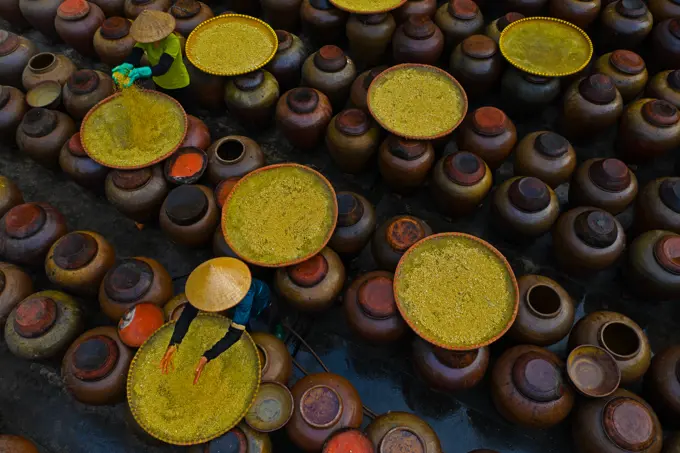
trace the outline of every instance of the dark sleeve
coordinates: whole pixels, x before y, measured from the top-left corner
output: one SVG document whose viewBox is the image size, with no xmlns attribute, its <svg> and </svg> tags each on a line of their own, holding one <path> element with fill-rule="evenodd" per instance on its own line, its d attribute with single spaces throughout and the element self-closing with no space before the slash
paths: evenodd
<svg viewBox="0 0 680 453">
<path fill-rule="evenodd" d="M 125 62 L 130 64 L 136 67 L 140 64 L 141 60 L 144 55 L 144 51 L 142 48 L 138 47 L 133 47 L 133 49 L 131 53 L 127 57 Z"/>
<path fill-rule="evenodd" d="M 156 77 L 163 75 L 168 72 L 170 68 L 174 62 L 174 57 L 167 53 L 163 53 L 157 64 L 151 67 L 152 72 L 152 76 Z"/>
<path fill-rule="evenodd" d="M 198 309 L 188 303 L 186 303 L 180 316 L 179 320 L 175 323 L 173 334 L 170 341 L 169 346 L 171 346 L 180 344 L 183 339 L 188 331 L 191 323 L 198 313 Z"/>
<path fill-rule="evenodd" d="M 214 346 L 202 355 L 209 361 L 214 359 L 224 352 L 228 350 L 232 346 L 240 339 L 244 331 L 243 329 L 239 329 L 231 325 L 229 329 L 223 338 L 218 341 Z"/>
</svg>

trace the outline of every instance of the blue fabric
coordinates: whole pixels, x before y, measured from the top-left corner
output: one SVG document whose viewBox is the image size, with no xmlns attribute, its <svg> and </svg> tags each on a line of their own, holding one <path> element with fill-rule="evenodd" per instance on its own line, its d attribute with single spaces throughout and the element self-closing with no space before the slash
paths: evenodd
<svg viewBox="0 0 680 453">
<path fill-rule="evenodd" d="M 242 326 L 246 326 L 251 318 L 254 318 L 260 315 L 264 309 L 268 307 L 271 302 L 271 293 L 267 284 L 257 279 L 253 278 L 249 290 L 243 299 L 233 308 L 232 319 L 233 323 Z"/>
</svg>

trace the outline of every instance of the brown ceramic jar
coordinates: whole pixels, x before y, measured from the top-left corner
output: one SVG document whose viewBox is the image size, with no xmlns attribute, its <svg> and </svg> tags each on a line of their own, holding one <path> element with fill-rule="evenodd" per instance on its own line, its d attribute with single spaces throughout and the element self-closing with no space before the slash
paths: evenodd
<svg viewBox="0 0 680 453">
<path fill-rule="evenodd" d="M 157 218 L 161 205 L 166 197 L 169 187 L 163 175 L 163 171 L 160 165 L 136 170 L 111 170 L 107 176 L 105 183 L 105 192 L 107 200 L 119 211 L 136 222 L 145 223 Z"/>
<path fill-rule="evenodd" d="M 281 92 L 289 90 L 298 86 L 301 78 L 301 69 L 304 62 L 307 57 L 307 52 L 303 43 L 298 36 L 283 30 L 276 30 L 278 41 L 278 48 L 276 53 L 270 62 L 264 68 L 275 77 L 278 83 Z"/>
<path fill-rule="evenodd" d="M 657 24 L 667 19 L 676 18 L 680 17 L 680 2 L 673 0 L 650 0 L 648 3 L 648 7 L 654 19 Z"/>
<path fill-rule="evenodd" d="M 660 178 L 650 181 L 641 191 L 636 201 L 634 231 L 638 234 L 651 230 L 667 230 L 680 235 L 680 178 L 674 177 L 668 178 Z"/>
<path fill-rule="evenodd" d="M 0 140 L 11 143 L 15 140 L 17 130 L 25 114 L 28 110 L 24 94 L 18 89 L 11 86 L 0 86 Z"/>
<path fill-rule="evenodd" d="M 396 63 L 416 63 L 432 65 L 436 64 L 444 49 L 444 35 L 437 25 L 427 16 L 410 16 L 407 21 L 398 27 L 392 39 L 392 45 L 393 57 Z"/>
<path fill-rule="evenodd" d="M 106 17 L 119 17 L 124 15 L 124 8 L 125 0 L 94 0 L 90 3 L 96 4 L 103 12 Z"/>
<path fill-rule="evenodd" d="M 680 145 L 680 111 L 673 105 L 665 101 L 644 98 L 630 104 L 626 109 L 623 115 L 619 126 L 616 147 L 617 152 L 625 162 L 643 163 L 663 155 Z"/>
<path fill-rule="evenodd" d="M 462 151 L 441 158 L 434 167 L 430 187 L 435 201 L 442 212 L 447 215 L 455 217 L 462 216 L 470 213 L 480 205 L 492 187 L 493 179 L 492 173 L 484 161 L 476 155 L 466 151 Z"/>
<path fill-rule="evenodd" d="M 0 435 L 0 449 L 4 449 L 7 453 L 39 453 L 39 451 L 35 445 L 30 441 L 22 437 L 6 434 L 2 434 L 4 435 Z"/>
<path fill-rule="evenodd" d="M 21 191 L 17 185 L 13 181 L 6 177 L 0 175 L 0 217 L 4 216 L 11 208 L 24 203 L 24 199 Z"/>
<path fill-rule="evenodd" d="M 108 168 L 101 165 L 90 158 L 84 151 L 80 137 L 80 133 L 76 133 L 65 143 L 61 149 L 59 156 L 59 164 L 63 172 L 81 186 L 94 190 L 100 190 L 104 187 L 104 183 L 109 172 Z"/>
<path fill-rule="evenodd" d="M 41 266 L 44 262 L 45 257 L 53 243 L 68 232 L 64 218 L 60 212 L 48 204 L 44 203 L 25 203 L 11 208 L 0 220 L 0 256 L 11 262 L 24 265 Z"/>
<path fill-rule="evenodd" d="M 638 189 L 637 177 L 621 160 L 610 158 L 606 159 L 596 158 L 584 161 L 575 172 L 569 188 L 569 201 L 572 206 L 589 206 L 602 209 L 616 215 L 624 211 L 634 200 L 637 195 Z"/>
<path fill-rule="evenodd" d="M 332 116 L 332 109 L 329 99 L 324 93 L 312 88 L 300 87 L 291 90 L 283 94 L 277 103 L 276 114 L 276 122 L 278 127 L 289 142 L 298 149 L 309 150 L 317 146 L 323 138 Z"/>
<path fill-rule="evenodd" d="M 209 129 L 203 121 L 192 115 L 187 115 L 188 123 L 187 132 L 183 141 L 180 147 L 191 147 L 198 148 L 202 150 L 207 150 L 212 143 Z"/>
<path fill-rule="evenodd" d="M 330 121 L 326 134 L 326 147 L 336 166 L 345 173 L 359 173 L 365 170 L 378 148 L 380 136 L 380 130 L 371 117 L 363 111 L 358 109 L 348 109 L 342 111 Z"/>
<path fill-rule="evenodd" d="M 274 116 L 276 105 L 280 95 L 279 86 L 275 76 L 264 70 L 257 70 L 241 76 L 230 79 L 226 84 L 224 97 L 229 113 L 245 126 L 250 129 L 259 130 L 266 128 L 270 123 Z"/>
<path fill-rule="evenodd" d="M 30 25 L 49 39 L 55 41 L 59 41 L 59 36 L 55 28 L 55 19 L 57 15 L 57 11 L 63 0 L 20 0 L 18 5 L 23 16 Z"/>
<path fill-rule="evenodd" d="M 136 43 L 129 33 L 131 23 L 128 19 L 121 17 L 108 17 L 102 24 L 93 37 L 93 43 L 95 51 L 102 62 L 110 66 L 114 67 L 123 63 L 131 52 Z"/>
<path fill-rule="evenodd" d="M 536 16 L 540 14 L 546 4 L 547 4 L 548 0 L 507 0 L 503 2 L 505 7 L 506 11 L 516 11 L 527 16 Z"/>
<path fill-rule="evenodd" d="M 179 319 L 180 316 L 185 306 L 189 303 L 185 293 L 180 293 L 168 301 L 163 307 L 165 318 L 167 322 Z"/>
<path fill-rule="evenodd" d="M 488 347 L 467 351 L 452 351 L 443 349 L 433 345 L 417 336 L 413 341 L 412 352 L 412 359 L 420 377 L 432 388 L 444 392 L 454 392 L 471 389 L 481 381 L 486 373 L 489 363 L 490 352 Z"/>
<path fill-rule="evenodd" d="M 376 223 L 376 216 L 374 207 L 367 199 L 358 193 L 348 192 L 337 192 L 338 212 L 338 219 L 335 231 L 328 244 L 332 249 L 342 256 L 347 257 L 352 257 L 358 255 L 370 239 L 375 229 Z"/>
<path fill-rule="evenodd" d="M 574 301 L 566 290 L 555 281 L 547 277 L 536 275 L 524 275 L 517 280 L 519 291 L 519 307 L 517 317 L 515 321 L 508 332 L 508 336 L 520 344 L 530 344 L 540 346 L 549 346 L 562 340 L 570 332 L 575 316 L 575 306 Z"/>
<path fill-rule="evenodd" d="M 435 153 L 431 142 L 404 139 L 391 134 L 380 146 L 378 153 L 378 167 L 384 181 L 393 191 L 400 193 L 410 193 L 425 182 L 434 163 Z"/>
<path fill-rule="evenodd" d="M 28 39 L 5 30 L 0 30 L 0 85 L 8 85 L 17 88 L 22 88 L 22 74 L 30 59 L 39 52 L 33 42 Z"/>
<path fill-rule="evenodd" d="M 142 257 L 136 257 L 123 260 L 118 263 L 107 272 L 99 289 L 99 300 L 102 312 L 114 321 L 118 321 L 126 311 L 141 302 L 150 303 L 162 307 L 173 295 L 172 280 L 166 269 L 154 259 Z"/>
<path fill-rule="evenodd" d="M 594 72 L 605 74 L 610 76 L 622 97 L 624 103 L 628 103 L 637 97 L 643 91 L 648 79 L 648 75 L 644 60 L 637 54 L 631 51 L 625 50 L 616 50 L 616 51 L 606 54 L 597 59 L 593 68 Z"/>
<path fill-rule="evenodd" d="M 72 119 L 65 114 L 57 111 L 38 108 L 29 110 L 24 117 L 16 133 L 16 140 L 18 148 L 24 153 L 42 165 L 51 168 L 56 168 L 58 164 L 59 154 L 62 147 L 76 131 L 76 126 Z"/>
<path fill-rule="evenodd" d="M 458 135 L 458 145 L 459 149 L 471 152 L 481 157 L 492 170 L 498 168 L 511 153 L 517 141 L 516 127 L 503 111 L 494 107 L 481 107 L 468 115 Z"/>
<path fill-rule="evenodd" d="M 552 189 L 536 177 L 513 177 L 499 186 L 494 193 L 492 201 L 492 215 L 495 220 L 494 226 L 498 227 L 505 233 L 514 236 L 535 238 L 549 231 L 559 215 L 560 211 L 559 203 L 556 195 Z"/>
<path fill-rule="evenodd" d="M 261 2 L 263 19 L 273 28 L 293 32 L 297 31 L 300 25 L 300 11 L 302 0 L 262 0 Z"/>
<path fill-rule="evenodd" d="M 449 0 L 438 8 L 434 18 L 435 22 L 445 36 L 445 47 L 449 52 L 469 36 L 484 32 L 484 19 L 480 10 L 476 3 L 472 0 Z"/>
<path fill-rule="evenodd" d="M 587 29 L 598 17 L 601 7 L 601 0 L 549 0 L 550 15 L 566 21 L 572 23 L 582 29 Z"/>
<path fill-rule="evenodd" d="M 75 72 L 68 80 L 63 89 L 63 100 L 64 106 L 71 117 L 77 120 L 82 120 L 93 106 L 114 93 L 115 89 L 112 78 L 108 75 L 99 71 L 84 69 Z"/>
<path fill-rule="evenodd" d="M 491 378 L 491 396 L 497 410 L 505 419 L 513 423 L 530 428 L 545 429 L 558 424 L 566 418 L 573 408 L 575 396 L 572 388 L 563 376 L 565 375 L 564 363 L 553 353 L 537 346 L 530 345 L 514 346 L 505 351 L 493 367 Z"/>
<path fill-rule="evenodd" d="M 276 381 L 286 386 L 292 375 L 292 366 L 293 368 L 292 358 L 285 343 L 273 335 L 262 332 L 254 332 L 251 336 L 257 347 L 259 353 L 262 366 L 262 381 Z"/>
<path fill-rule="evenodd" d="M 346 26 L 346 33 L 349 43 L 351 53 L 357 61 L 362 64 L 371 66 L 376 65 L 383 61 L 392 39 L 392 37 L 396 29 L 396 23 L 392 15 L 388 12 L 379 14 L 365 15 L 360 15 L 354 14 L 350 16 Z"/>
<path fill-rule="evenodd" d="M 186 38 L 198 25 L 214 16 L 212 9 L 205 3 L 195 0 L 177 0 L 169 11 L 176 20 L 175 31 Z"/>
<path fill-rule="evenodd" d="M 649 82 L 646 89 L 646 97 L 663 100 L 673 104 L 676 108 L 680 108 L 680 70 L 658 72 Z"/>
<path fill-rule="evenodd" d="M 59 7 L 55 21 L 55 28 L 62 40 L 72 47 L 83 56 L 94 57 L 96 54 L 93 44 L 93 38 L 96 32 L 102 24 L 105 18 L 103 11 L 96 4 L 88 2 L 84 0 L 65 0 Z"/>
<path fill-rule="evenodd" d="M 9 23 L 12 24 L 12 27 L 20 31 L 24 31 L 26 29 L 30 27 L 30 25 L 24 17 L 21 12 L 19 4 L 19 0 L 12 0 L 3 2 L 0 6 L 0 18 L 2 18 Z"/>
<path fill-rule="evenodd" d="M 378 452 L 410 452 L 435 453 L 444 453 L 436 433 L 427 422 L 411 413 L 396 411 L 391 411 L 374 418 L 366 428 L 366 434 Z"/>
<path fill-rule="evenodd" d="M 257 142 L 247 137 L 234 135 L 221 138 L 215 141 L 210 147 L 207 152 L 209 160 L 207 172 L 208 178 L 212 184 L 217 184 L 221 181 L 233 177 L 239 177 L 243 176 L 265 165 L 265 156 Z"/>
<path fill-rule="evenodd" d="M 356 68 L 353 62 L 338 46 L 328 45 L 323 47 L 317 52 L 308 57 L 302 67 L 302 84 L 309 87 L 316 89 L 328 96 L 333 108 L 337 110 L 342 108 L 347 101 L 352 83 L 356 77 Z"/>
<path fill-rule="evenodd" d="M 63 85 L 77 69 L 74 63 L 67 57 L 61 54 L 55 54 L 47 52 L 43 52 L 35 55 L 30 59 L 22 74 L 22 83 L 25 90 L 30 90 L 42 82 L 53 80 L 58 82 Z"/>
<path fill-rule="evenodd" d="M 624 389 L 619 389 L 611 395 L 601 398 L 584 400 L 576 409 L 572 422 L 572 431 L 576 449 L 580 453 L 617 453 L 623 451 L 630 451 L 642 453 L 661 453 L 663 436 L 662 428 L 656 415 L 650 405 L 638 396 Z"/>
<path fill-rule="evenodd" d="M 437 10 L 437 0 L 407 0 L 404 4 L 397 9 L 393 13 L 398 24 L 404 23 L 412 16 L 419 16 L 424 15 L 433 18 Z"/>
<path fill-rule="evenodd" d="M 680 245 L 680 236 L 669 231 L 659 230 L 652 230 L 641 234 L 631 243 L 628 255 L 628 276 L 627 280 L 632 290 L 647 299 L 653 298 L 663 300 L 676 298 L 680 293 L 680 267 L 677 262 Z"/>
<path fill-rule="evenodd" d="M 652 30 L 653 23 L 653 19 L 651 14 L 642 0 L 620 0 L 611 3 L 602 9 L 600 31 L 600 41 L 602 48 L 607 50 L 618 49 L 627 49 L 634 50 L 640 46 L 642 42 Z"/>
<path fill-rule="evenodd" d="M 307 260 L 292 266 L 276 269 L 275 286 L 277 291 L 293 308 L 305 312 L 318 312 L 327 310 L 336 302 L 345 281 L 345 268 L 338 254 L 327 246 L 318 254 Z"/>
<path fill-rule="evenodd" d="M 161 208 L 159 219 L 160 227 L 173 242 L 182 245 L 192 247 L 198 247 L 210 242 L 219 220 L 219 212 L 211 189 L 201 185 L 182 185 L 170 191 Z"/>
<path fill-rule="evenodd" d="M 190 77 L 191 82 L 188 88 L 190 94 L 197 104 L 202 108 L 216 112 L 224 113 L 224 100 L 223 96 L 226 78 L 205 73 L 194 66 L 186 59 L 184 62 Z"/>
<path fill-rule="evenodd" d="M 127 18 L 133 20 L 143 11 L 148 9 L 167 12 L 171 5 L 170 0 L 125 0 L 124 9 L 124 13 Z"/>
<path fill-rule="evenodd" d="M 538 76 L 526 73 L 515 68 L 509 66 L 505 71 L 501 79 L 502 96 L 508 108 L 513 112 L 519 113 L 530 116 L 539 114 L 560 95 L 560 79 Z"/>
<path fill-rule="evenodd" d="M 362 73 L 356 78 L 352 84 L 350 91 L 350 104 L 355 107 L 360 109 L 369 114 L 369 110 L 367 104 L 367 100 L 368 90 L 373 80 L 388 67 L 386 66 L 378 66 Z"/>
<path fill-rule="evenodd" d="M 433 234 L 431 227 L 424 221 L 416 217 L 405 215 L 401 215 L 392 217 L 386 221 L 376 230 L 371 243 L 371 251 L 378 268 L 393 272 L 395 271 L 399 261 L 405 252 L 415 243 Z"/>
<path fill-rule="evenodd" d="M 10 313 L 16 306 L 20 302 L 33 293 L 33 284 L 30 276 L 23 270 L 19 267 L 8 263 L 0 262 L 0 326 L 4 325 L 7 318 Z"/>
<path fill-rule="evenodd" d="M 561 184 L 569 181 L 576 166 L 577 157 L 573 147 L 565 138 L 555 133 L 547 131 L 539 131 L 528 134 L 520 140 L 515 150 L 514 174 L 520 176 L 532 176 L 539 179 L 554 189 Z"/>
<path fill-rule="evenodd" d="M 653 357 L 649 371 L 646 375 L 644 380 L 645 394 L 651 404 L 661 418 L 671 426 L 677 428 L 680 415 L 680 346 L 676 345 L 664 349 Z M 670 453 L 676 453 L 678 450 L 670 450 Z M 676 441 L 677 448 L 680 448 Z"/>
<path fill-rule="evenodd" d="M 61 371 L 66 387 L 76 400 L 89 405 L 103 405 L 114 404 L 124 401 L 128 371 L 134 355 L 133 351 L 121 342 L 115 327 L 105 326 L 89 330 L 75 340 L 66 353 L 63 359 Z"/>
<path fill-rule="evenodd" d="M 608 351 L 616 360 L 621 372 L 621 385 L 624 386 L 632 384 L 640 380 L 650 366 L 651 356 L 651 348 L 645 332 L 631 319 L 619 313 L 608 311 L 597 311 L 588 314 L 574 325 L 569 337 L 569 350 L 584 344 L 591 344 L 599 346 Z"/>
<path fill-rule="evenodd" d="M 500 36 L 503 30 L 511 23 L 524 18 L 524 15 L 517 12 L 510 12 L 491 22 L 486 28 L 485 33 L 488 36 L 498 44 L 500 39 Z"/>
<path fill-rule="evenodd" d="M 673 19 L 667 19 L 656 25 L 652 34 L 651 45 L 653 53 L 655 66 L 659 69 L 677 69 L 680 65 L 680 19 L 675 18 Z"/>
<path fill-rule="evenodd" d="M 477 34 L 467 38 L 455 48 L 451 56 L 449 69 L 451 73 L 461 84 L 468 95 L 477 95 L 485 93 L 496 85 L 500 78 L 503 65 L 503 58 L 498 49 L 498 45 L 488 36 Z"/>
<path fill-rule="evenodd" d="M 324 442 L 329 435 L 338 430 L 345 428 L 359 428 L 362 421 L 362 405 L 359 394 L 349 381 L 341 376 L 330 373 L 319 373 L 309 375 L 297 381 L 291 389 L 293 395 L 295 411 L 286 428 L 287 433 L 292 442 L 302 451 L 309 453 L 315 453 L 320 451 Z"/>
<path fill-rule="evenodd" d="M 300 9 L 300 13 L 303 29 L 306 30 L 313 40 L 319 45 L 335 44 L 341 41 L 345 33 L 345 24 L 348 17 L 348 13 L 337 8 L 335 8 L 329 0 L 303 0 Z"/>
</svg>

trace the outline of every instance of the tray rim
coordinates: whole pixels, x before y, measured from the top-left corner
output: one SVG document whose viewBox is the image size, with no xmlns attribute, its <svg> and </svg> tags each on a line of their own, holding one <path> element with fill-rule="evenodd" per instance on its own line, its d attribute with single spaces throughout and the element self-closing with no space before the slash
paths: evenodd
<svg viewBox="0 0 680 453">
<path fill-rule="evenodd" d="M 263 433 L 268 433 L 276 431 L 281 429 L 286 426 L 292 417 L 295 411 L 295 402 L 292 393 L 288 387 L 282 383 L 277 381 L 269 380 L 264 380 L 263 382 L 262 380 L 258 389 L 258 394 L 264 385 L 273 385 L 281 388 L 285 390 L 285 394 L 290 398 L 291 406 L 291 410 L 289 413 L 287 418 L 281 423 L 279 427 L 267 430 L 263 430 L 255 427 L 251 425 L 248 419 L 248 414 L 250 411 L 250 407 L 243 420 L 250 428 L 258 432 Z M 257 397 L 257 393 L 253 401 L 253 405 Z"/>
<path fill-rule="evenodd" d="M 517 283 L 517 279 L 511 266 L 503 254 L 490 243 L 476 236 L 470 234 L 459 232 L 445 232 L 443 233 L 434 234 L 422 239 L 414 244 L 404 253 L 399 262 L 394 274 L 393 293 L 397 307 L 402 317 L 412 330 L 420 337 L 427 342 L 443 349 L 455 351 L 468 351 L 482 348 L 493 343 L 502 337 L 509 330 L 516 320 L 519 308 L 519 288 Z M 431 240 L 452 237 L 463 237 L 474 241 L 482 245 L 499 258 L 504 265 L 509 274 L 514 290 L 514 306 L 512 315 L 504 328 L 497 334 L 493 337 L 489 339 L 474 345 L 464 346 L 453 346 L 445 344 L 441 341 L 424 335 L 421 331 L 406 315 L 397 291 L 397 283 L 400 270 L 407 257 L 423 243 Z"/>
<path fill-rule="evenodd" d="M 382 8 L 369 11 L 360 10 L 354 9 L 350 9 L 346 7 L 341 6 L 338 4 L 338 0 L 329 0 L 331 4 L 332 4 L 337 8 L 344 11 L 355 14 L 362 14 L 366 15 L 377 14 L 385 13 L 393 11 L 399 8 L 405 4 L 407 0 L 400 0 L 396 6 L 389 8 Z"/>
</svg>

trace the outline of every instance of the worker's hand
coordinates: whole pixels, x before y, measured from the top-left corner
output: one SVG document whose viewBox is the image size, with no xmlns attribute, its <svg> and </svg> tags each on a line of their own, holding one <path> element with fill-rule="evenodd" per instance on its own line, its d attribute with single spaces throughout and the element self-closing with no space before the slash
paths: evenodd
<svg viewBox="0 0 680 453">
<path fill-rule="evenodd" d="M 160 366 L 162 374 L 168 374 L 169 371 L 174 371 L 175 368 L 173 360 L 174 360 L 174 356 L 177 350 L 177 345 L 172 345 L 174 346 L 169 346 L 165 353 L 165 354 L 161 361 Z"/>
<path fill-rule="evenodd" d="M 141 67 L 131 70 L 128 76 L 130 80 L 130 84 L 139 79 L 148 78 L 152 76 L 152 71 L 150 67 L 146 66 L 145 67 Z"/>
<path fill-rule="evenodd" d="M 198 365 L 195 371 L 195 377 L 193 383 L 195 385 L 197 384 L 200 377 L 205 366 L 208 362 L 208 360 L 206 357 L 202 356 L 199 361 Z"/>
<path fill-rule="evenodd" d="M 134 69 L 133 65 L 129 63 L 124 63 L 120 65 L 115 67 L 114 67 L 112 71 L 112 75 L 117 73 L 121 74 L 125 76 L 128 76 L 130 72 Z"/>
</svg>

